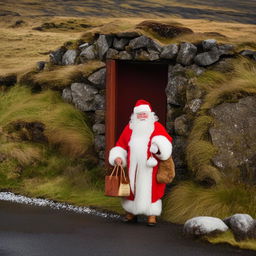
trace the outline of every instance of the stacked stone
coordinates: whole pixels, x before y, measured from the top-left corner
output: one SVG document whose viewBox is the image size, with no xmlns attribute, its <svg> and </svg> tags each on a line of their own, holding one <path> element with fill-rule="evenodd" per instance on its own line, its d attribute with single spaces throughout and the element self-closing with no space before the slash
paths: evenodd
<svg viewBox="0 0 256 256">
<path fill-rule="evenodd" d="M 185 151 L 187 137 L 190 131 L 191 124 L 194 117 L 201 106 L 204 93 L 196 84 L 195 79 L 187 77 L 187 72 L 193 72 L 196 77 L 204 72 L 206 68 L 218 62 L 221 63 L 221 59 L 236 56 L 232 45 L 224 45 L 219 44 L 213 39 L 205 40 L 196 45 L 191 43 L 186 42 L 178 44 L 170 44 L 165 46 L 161 46 L 155 41 L 137 32 L 122 32 L 124 33 L 106 34 L 97 34 L 94 42 L 81 44 L 77 49 L 69 50 L 64 47 L 58 49 L 50 54 L 50 62 L 55 65 L 71 65 L 85 63 L 90 60 L 98 60 L 105 61 L 109 59 L 140 61 L 152 61 L 156 62 L 163 61 L 169 65 L 168 78 L 168 83 L 166 87 L 167 105 L 167 121 L 166 125 L 168 130 L 174 137 L 174 157 L 178 173 L 182 173 L 182 170 L 186 170 Z M 67 101 L 72 103 L 79 109 L 86 112 L 91 117 L 92 123 L 92 128 L 95 135 L 95 146 L 96 150 L 99 154 L 100 159 L 104 160 L 105 134 L 105 123 L 104 119 L 105 111 L 104 107 L 105 89 L 105 83 L 106 67 L 98 70 L 86 78 L 87 83 L 73 83 L 70 87 L 63 90 L 63 98 Z M 241 55 L 254 58 L 256 53 L 247 50 L 240 53 Z M 38 63 L 38 69 L 43 70 L 46 63 Z"/>
<path fill-rule="evenodd" d="M 62 93 L 62 96 L 64 100 L 75 105 L 78 109 L 86 113 L 90 119 L 92 127 L 94 133 L 95 145 L 95 149 L 98 154 L 101 161 L 105 160 L 104 159 L 105 139 L 105 85 L 105 80 L 106 68 L 101 68 L 95 72 L 90 75 L 87 79 L 87 83 L 72 83 L 70 88 L 65 88 Z"/>
<path fill-rule="evenodd" d="M 104 35 L 100 34 L 96 40 L 92 43 L 84 43 L 75 49 L 68 49 L 63 46 L 56 50 L 50 53 L 50 63 L 57 65 L 71 65 L 78 64 L 97 59 L 101 60 L 112 59 L 128 60 L 147 61 L 172 60 L 184 66 L 188 66 L 194 63 L 200 66 L 206 67 L 218 62 L 221 58 L 226 57 L 234 56 L 235 54 L 233 45 L 225 44 L 218 44 L 215 39 L 210 39 L 202 41 L 201 43 L 196 45 L 191 43 L 186 42 L 179 44 L 170 44 L 165 46 L 161 46 L 155 41 L 150 38 L 135 32 L 122 32 L 124 33 L 108 34 Z M 250 58 L 256 60 L 256 52 L 251 50 L 242 50 L 239 54 Z M 45 63 L 41 62 L 37 62 L 38 69 L 42 70 Z"/>
</svg>

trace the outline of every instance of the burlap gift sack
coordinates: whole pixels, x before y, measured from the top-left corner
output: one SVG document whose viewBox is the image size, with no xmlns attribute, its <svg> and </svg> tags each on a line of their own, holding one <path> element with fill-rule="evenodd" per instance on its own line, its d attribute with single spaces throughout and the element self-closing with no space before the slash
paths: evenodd
<svg viewBox="0 0 256 256">
<path fill-rule="evenodd" d="M 120 165 L 115 165 L 111 174 L 105 176 L 105 194 L 106 196 L 125 197 L 130 195 L 130 186 L 129 181 L 127 176 L 126 178 L 125 172 L 122 166 Z"/>
<path fill-rule="evenodd" d="M 170 156 L 167 160 L 163 161 L 160 160 L 157 175 L 157 182 L 160 183 L 168 184 L 171 183 L 175 176 L 175 167 L 174 162 L 172 158 L 172 156 Z"/>
</svg>

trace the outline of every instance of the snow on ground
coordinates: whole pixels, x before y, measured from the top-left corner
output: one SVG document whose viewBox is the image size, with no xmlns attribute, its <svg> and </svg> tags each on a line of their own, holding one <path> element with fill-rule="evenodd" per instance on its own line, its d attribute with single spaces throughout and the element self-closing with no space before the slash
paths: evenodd
<svg viewBox="0 0 256 256">
<path fill-rule="evenodd" d="M 20 195 L 17 195 L 13 193 L 9 192 L 0 192 L 0 201 L 5 201 L 23 204 L 38 206 L 45 207 L 49 207 L 53 209 L 60 210 L 65 210 L 77 213 L 86 214 L 88 214 L 105 218 L 118 219 L 120 218 L 120 215 L 116 214 L 108 213 L 97 210 L 87 207 L 76 206 L 65 203 L 61 203 L 55 202 L 51 200 L 38 198 L 32 198 Z"/>
</svg>

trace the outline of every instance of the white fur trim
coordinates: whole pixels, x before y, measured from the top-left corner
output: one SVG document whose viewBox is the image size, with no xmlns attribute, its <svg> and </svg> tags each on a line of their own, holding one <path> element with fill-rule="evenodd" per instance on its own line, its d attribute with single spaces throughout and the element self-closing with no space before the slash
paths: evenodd
<svg viewBox="0 0 256 256">
<path fill-rule="evenodd" d="M 154 154 L 156 154 L 158 152 L 158 148 L 156 144 L 154 143 L 152 143 L 150 148 L 150 152 Z"/>
<path fill-rule="evenodd" d="M 152 144 L 155 143 L 159 149 L 160 153 L 155 155 L 161 160 L 166 160 L 171 156 L 172 152 L 172 144 L 165 136 L 159 135 L 152 138 Z"/>
<path fill-rule="evenodd" d="M 153 203 L 151 203 L 146 207 L 143 208 L 138 206 L 135 201 L 124 199 L 122 199 L 121 203 L 124 210 L 135 215 L 142 214 L 146 215 L 147 216 L 159 216 L 161 215 L 162 207 L 162 200 L 160 199 Z"/>
<path fill-rule="evenodd" d="M 151 110 L 149 106 L 150 105 L 143 104 L 145 105 L 140 105 L 136 107 L 135 106 L 133 111 L 134 113 L 145 112 L 151 112 Z"/>
<path fill-rule="evenodd" d="M 136 214 L 149 214 L 151 210 L 152 200 L 152 178 L 153 168 L 147 166 L 147 158 L 148 144 L 152 133 L 154 129 L 153 123 L 146 131 L 139 132 L 135 129 L 132 134 L 129 144 L 130 148 L 130 163 L 129 170 L 130 186 L 132 191 L 134 195 L 134 200 L 124 200 L 122 205 L 125 210 L 131 213 Z M 161 204 L 160 207 L 161 212 Z"/>
<path fill-rule="evenodd" d="M 114 147 L 110 150 L 109 155 L 109 162 L 113 167 L 115 164 L 115 162 L 114 162 L 117 157 L 120 157 L 122 160 L 122 165 L 124 168 L 127 164 L 126 157 L 127 159 L 127 151 L 121 147 L 117 146 L 115 147 Z"/>
<path fill-rule="evenodd" d="M 148 167 L 154 167 L 158 164 L 157 160 L 153 157 L 151 156 L 147 161 L 147 163 L 146 163 Z"/>
</svg>

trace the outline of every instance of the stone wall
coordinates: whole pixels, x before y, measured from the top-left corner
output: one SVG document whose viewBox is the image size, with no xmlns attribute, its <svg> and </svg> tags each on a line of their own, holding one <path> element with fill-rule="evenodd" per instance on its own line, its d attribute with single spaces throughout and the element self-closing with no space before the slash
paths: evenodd
<svg viewBox="0 0 256 256">
<path fill-rule="evenodd" d="M 108 59 L 114 59 L 126 61 L 159 62 L 164 62 L 169 64 L 168 75 L 168 84 L 166 85 L 167 109 L 167 121 L 166 126 L 171 135 L 174 137 L 174 158 L 178 175 L 182 178 L 186 173 L 185 148 L 193 120 L 200 108 L 204 94 L 187 74 L 192 71 L 195 76 L 201 75 L 207 68 L 222 62 L 229 58 L 234 57 L 240 54 L 256 60 L 256 52 L 246 50 L 236 54 L 232 45 L 224 44 L 219 44 L 213 39 L 205 40 L 195 45 L 191 43 L 186 42 L 178 44 L 170 44 L 165 46 L 161 46 L 155 41 L 150 38 L 135 32 L 128 32 L 124 33 L 110 34 L 105 35 L 101 34 L 96 35 L 95 40 L 91 43 L 86 42 L 82 44 L 76 49 L 67 49 L 63 46 L 50 54 L 50 63 L 57 65 L 78 65 L 96 59 L 104 62 Z M 80 110 L 85 112 L 89 116 L 92 123 L 92 128 L 95 135 L 95 148 L 103 162 L 104 158 L 105 138 L 105 88 L 106 66 L 88 75 L 86 83 L 72 83 L 69 87 L 64 89 L 62 93 L 63 99 L 73 104 Z M 41 62 L 38 65 L 38 69 L 43 70 L 45 64 Z"/>
</svg>

